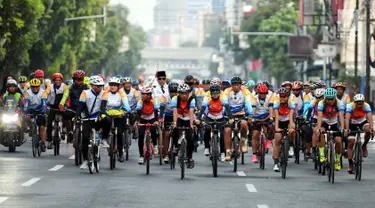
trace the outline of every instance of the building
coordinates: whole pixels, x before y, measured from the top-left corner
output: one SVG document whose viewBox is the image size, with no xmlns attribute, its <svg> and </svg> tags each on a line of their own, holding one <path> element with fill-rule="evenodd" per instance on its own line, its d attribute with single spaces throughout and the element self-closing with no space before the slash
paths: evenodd
<svg viewBox="0 0 375 208">
<path fill-rule="evenodd" d="M 207 11 L 211 11 L 211 0 L 188 0 L 188 11 L 187 26 L 191 28 L 198 28 L 198 21 L 199 11 L 205 10 Z"/>
<path fill-rule="evenodd" d="M 223 14 L 225 11 L 226 0 L 211 0 L 211 9 L 213 14 L 218 15 Z"/>
<path fill-rule="evenodd" d="M 158 0 L 155 5 L 154 8 L 154 28 L 165 28 L 169 27 L 170 28 L 179 27 L 183 18 L 188 16 L 188 7 L 187 1 L 189 0 Z"/>
</svg>

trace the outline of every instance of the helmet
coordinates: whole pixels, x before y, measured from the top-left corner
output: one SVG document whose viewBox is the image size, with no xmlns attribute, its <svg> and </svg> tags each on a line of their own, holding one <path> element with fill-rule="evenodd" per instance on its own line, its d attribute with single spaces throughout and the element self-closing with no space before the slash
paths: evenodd
<svg viewBox="0 0 375 208">
<path fill-rule="evenodd" d="M 190 85 L 191 83 L 192 85 L 193 81 L 194 77 L 191 75 L 187 75 L 184 80 L 185 83 Z"/>
<path fill-rule="evenodd" d="M 345 84 L 343 82 L 339 82 L 337 83 L 333 85 L 335 86 L 331 86 L 336 89 L 338 88 L 336 87 L 342 87 L 345 91 L 346 87 Z"/>
<path fill-rule="evenodd" d="M 314 83 L 313 83 L 309 85 L 309 88 L 313 90 L 317 88 L 317 85 Z"/>
<path fill-rule="evenodd" d="M 179 84 L 175 82 L 170 82 L 168 86 L 168 89 L 170 93 L 174 93 L 178 92 L 178 88 Z"/>
<path fill-rule="evenodd" d="M 325 88 L 324 97 L 326 99 L 335 99 L 337 95 L 337 91 L 333 88 L 327 88 L 326 90 Z"/>
<path fill-rule="evenodd" d="M 222 83 L 220 79 L 218 78 L 212 78 L 210 81 L 210 85 L 216 85 L 214 84 L 218 85 L 221 85 Z"/>
<path fill-rule="evenodd" d="M 190 90 L 190 89 L 189 85 L 185 84 L 182 84 L 178 86 L 178 92 L 189 92 Z"/>
<path fill-rule="evenodd" d="M 100 85 L 98 86 L 102 85 L 105 85 L 103 78 L 99 77 L 101 76 L 96 75 L 95 76 L 91 76 L 90 79 L 90 84 L 93 85 Z"/>
<path fill-rule="evenodd" d="M 287 85 L 293 86 L 292 85 L 292 83 L 288 81 L 284 81 L 281 86 L 284 87 Z"/>
<path fill-rule="evenodd" d="M 19 82 L 27 82 L 27 77 L 25 76 L 20 76 L 18 79 Z"/>
<path fill-rule="evenodd" d="M 111 77 L 108 82 L 108 84 L 115 84 L 120 85 L 120 78 L 116 76 L 115 77 Z"/>
<path fill-rule="evenodd" d="M 268 87 L 264 84 L 259 84 L 257 87 L 257 92 L 260 93 L 268 93 Z"/>
<path fill-rule="evenodd" d="M 202 84 L 210 84 L 210 80 L 208 79 L 203 79 L 202 82 Z"/>
<path fill-rule="evenodd" d="M 222 83 L 222 85 L 230 86 L 231 84 L 232 83 L 228 80 L 223 80 Z"/>
<path fill-rule="evenodd" d="M 17 81 L 13 79 L 11 79 L 7 81 L 6 86 L 8 87 L 13 86 L 17 87 Z"/>
<path fill-rule="evenodd" d="M 255 83 L 253 80 L 249 80 L 247 83 L 247 87 L 250 88 L 254 87 Z"/>
<path fill-rule="evenodd" d="M 63 75 L 60 73 L 54 73 L 52 77 L 52 80 L 56 80 L 54 79 L 59 78 L 63 80 Z"/>
<path fill-rule="evenodd" d="M 29 75 L 29 79 L 31 79 L 35 78 L 35 73 L 33 72 Z"/>
<path fill-rule="evenodd" d="M 298 89 L 298 90 L 302 88 L 301 83 L 298 81 L 294 81 L 292 84 L 292 89 Z"/>
<path fill-rule="evenodd" d="M 310 86 L 312 82 L 310 80 L 306 80 L 308 81 L 305 81 L 303 85 L 306 86 Z"/>
<path fill-rule="evenodd" d="M 86 74 L 85 73 L 85 72 L 81 70 L 77 70 L 73 73 L 73 77 L 72 75 L 73 79 L 76 78 L 84 78 Z"/>
<path fill-rule="evenodd" d="M 44 77 L 44 71 L 40 69 L 37 69 L 34 74 L 36 78 L 37 77 Z"/>
<path fill-rule="evenodd" d="M 89 85 L 90 83 L 90 77 L 86 77 L 85 75 L 84 80 L 84 84 Z"/>
<path fill-rule="evenodd" d="M 318 98 L 322 97 L 323 96 L 324 96 L 325 89 L 323 88 L 319 88 L 314 91 L 314 96 Z"/>
<path fill-rule="evenodd" d="M 121 82 L 124 83 L 132 83 L 132 78 L 128 77 L 123 77 L 122 79 L 121 77 Z"/>
<path fill-rule="evenodd" d="M 216 92 L 216 93 L 220 93 L 221 87 L 220 85 L 211 85 L 209 89 L 211 93 Z"/>
<path fill-rule="evenodd" d="M 322 80 L 318 80 L 317 83 L 317 87 L 320 88 L 325 88 L 326 87 L 326 83 Z"/>
<path fill-rule="evenodd" d="M 150 86 L 147 86 L 145 87 L 141 90 L 142 95 L 143 94 L 152 94 L 153 90 L 154 89 Z"/>
<path fill-rule="evenodd" d="M 119 74 L 118 74 L 114 77 L 120 78 L 121 81 L 122 76 Z"/>
<path fill-rule="evenodd" d="M 100 76 L 103 80 L 104 81 L 105 80 L 105 76 L 101 74 L 98 74 L 98 76 Z"/>
<path fill-rule="evenodd" d="M 362 101 L 366 100 L 365 99 L 364 95 L 362 94 L 356 94 L 353 99 L 354 99 L 355 102 Z"/>
<path fill-rule="evenodd" d="M 39 79 L 35 78 L 34 78 L 30 80 L 30 86 L 33 87 L 37 87 L 41 85 L 41 81 Z"/>
<path fill-rule="evenodd" d="M 139 85 L 139 81 L 137 80 L 133 80 L 132 82 L 132 86 Z"/>
<path fill-rule="evenodd" d="M 283 87 L 278 90 L 278 94 L 280 95 L 285 94 L 288 98 L 290 95 L 290 90 L 284 87 Z"/>
<path fill-rule="evenodd" d="M 236 76 L 232 77 L 232 78 L 230 82 L 232 83 L 230 84 L 242 84 L 242 81 L 240 77 Z"/>
</svg>

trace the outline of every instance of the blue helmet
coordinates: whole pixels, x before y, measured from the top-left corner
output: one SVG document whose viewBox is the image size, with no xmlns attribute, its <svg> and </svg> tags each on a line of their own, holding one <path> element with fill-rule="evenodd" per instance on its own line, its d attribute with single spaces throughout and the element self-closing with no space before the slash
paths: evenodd
<svg viewBox="0 0 375 208">
<path fill-rule="evenodd" d="M 253 88 L 255 85 L 255 81 L 253 80 L 249 80 L 247 83 L 247 87 L 249 88 Z"/>
<path fill-rule="evenodd" d="M 332 88 L 327 88 L 324 93 L 324 98 L 327 99 L 335 99 L 337 95 L 337 93 L 336 89 Z"/>
<path fill-rule="evenodd" d="M 139 85 L 139 81 L 135 79 L 135 80 L 132 81 L 132 86 Z"/>
</svg>

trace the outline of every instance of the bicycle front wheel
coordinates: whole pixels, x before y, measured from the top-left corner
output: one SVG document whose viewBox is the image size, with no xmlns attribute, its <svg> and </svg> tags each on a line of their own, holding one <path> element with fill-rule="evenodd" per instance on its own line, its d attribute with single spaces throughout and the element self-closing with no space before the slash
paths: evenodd
<svg viewBox="0 0 375 208">
<path fill-rule="evenodd" d="M 219 156 L 218 149 L 218 137 L 217 135 L 213 135 L 212 141 L 211 145 L 212 143 L 212 160 L 213 176 L 216 177 L 217 177 L 217 170 L 218 154 Z"/>
<path fill-rule="evenodd" d="M 180 152 L 179 159 L 181 170 L 181 180 L 183 180 L 185 176 L 185 157 L 186 143 L 185 139 L 182 139 L 180 146 Z"/>
<path fill-rule="evenodd" d="M 238 151 L 238 140 L 239 140 L 237 136 L 235 136 L 233 140 L 233 153 L 232 157 L 234 158 L 233 171 L 236 172 L 237 170 L 237 161 L 239 152 Z"/>
</svg>

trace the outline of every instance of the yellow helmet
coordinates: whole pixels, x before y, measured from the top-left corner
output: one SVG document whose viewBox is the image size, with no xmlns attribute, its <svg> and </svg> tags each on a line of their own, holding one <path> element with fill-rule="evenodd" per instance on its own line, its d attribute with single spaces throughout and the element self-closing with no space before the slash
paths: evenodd
<svg viewBox="0 0 375 208">
<path fill-rule="evenodd" d="M 33 87 L 37 87 L 41 85 L 41 81 L 39 79 L 35 78 L 34 78 L 30 80 L 30 86 Z"/>
</svg>

